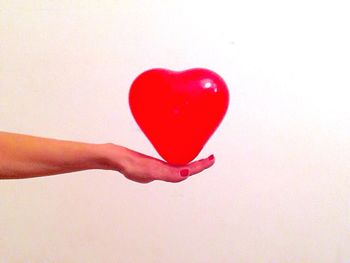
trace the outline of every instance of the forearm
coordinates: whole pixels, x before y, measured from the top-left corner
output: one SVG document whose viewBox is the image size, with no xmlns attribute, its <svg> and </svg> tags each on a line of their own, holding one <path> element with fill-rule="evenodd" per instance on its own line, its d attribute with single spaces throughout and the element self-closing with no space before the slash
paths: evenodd
<svg viewBox="0 0 350 263">
<path fill-rule="evenodd" d="M 72 172 L 90 169 L 111 169 L 106 149 L 107 145 L 103 144 L 93 144 L 69 141 L 58 140 L 11 133 L 0 132 L 0 179 L 24 178 L 41 176 Z"/>
</svg>

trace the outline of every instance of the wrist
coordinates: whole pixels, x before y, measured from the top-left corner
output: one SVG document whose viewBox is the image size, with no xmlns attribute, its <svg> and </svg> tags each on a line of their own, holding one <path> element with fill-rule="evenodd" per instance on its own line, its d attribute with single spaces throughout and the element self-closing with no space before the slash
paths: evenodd
<svg viewBox="0 0 350 263">
<path fill-rule="evenodd" d="M 111 143 L 107 143 L 103 144 L 98 144 L 97 146 L 96 157 L 96 161 L 98 168 L 99 169 L 110 170 L 114 170 L 120 172 L 121 172 L 125 169 L 125 165 L 128 159 L 127 148 Z"/>
<path fill-rule="evenodd" d="M 92 144 L 88 144 L 88 151 L 90 158 L 90 165 L 89 169 L 108 169 L 109 165 L 109 160 L 107 152 L 107 144 L 94 144 L 90 143 Z"/>
</svg>

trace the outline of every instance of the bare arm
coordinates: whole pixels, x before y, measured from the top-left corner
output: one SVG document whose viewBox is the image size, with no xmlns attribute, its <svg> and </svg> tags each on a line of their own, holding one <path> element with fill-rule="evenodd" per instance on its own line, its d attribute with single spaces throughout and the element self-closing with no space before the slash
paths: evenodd
<svg viewBox="0 0 350 263">
<path fill-rule="evenodd" d="M 162 161 L 131 150 L 124 147 L 109 143 L 105 144 L 96 144 L 59 140 L 4 132 L 0 132 L 0 179 L 16 179 L 52 175 L 92 169 L 97 169 L 114 170 L 119 172 L 129 179 L 141 183 L 146 183 L 156 180 L 161 180 L 171 182 L 179 182 L 187 178 L 191 175 L 198 173 L 214 164 L 214 157 L 203 159 L 181 167 L 170 165 Z"/>
</svg>

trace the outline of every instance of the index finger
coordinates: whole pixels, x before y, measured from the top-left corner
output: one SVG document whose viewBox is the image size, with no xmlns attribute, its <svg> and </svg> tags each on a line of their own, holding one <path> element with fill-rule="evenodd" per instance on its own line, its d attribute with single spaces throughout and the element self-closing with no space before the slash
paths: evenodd
<svg viewBox="0 0 350 263">
<path fill-rule="evenodd" d="M 190 176 L 201 172 L 206 169 L 207 169 L 212 166 L 215 162 L 215 158 L 214 155 L 211 155 L 207 158 L 206 158 L 199 160 L 193 162 L 188 165 L 187 167 L 189 170 L 189 174 Z"/>
</svg>

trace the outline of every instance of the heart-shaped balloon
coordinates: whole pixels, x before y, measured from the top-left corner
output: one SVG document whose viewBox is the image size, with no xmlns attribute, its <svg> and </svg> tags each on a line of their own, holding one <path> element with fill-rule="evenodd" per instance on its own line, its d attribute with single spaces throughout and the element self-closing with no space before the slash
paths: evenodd
<svg viewBox="0 0 350 263">
<path fill-rule="evenodd" d="M 135 79 L 130 89 L 129 96 L 129 105 L 132 113 L 137 123 L 146 136 L 163 159 L 172 164 L 177 165 L 183 165 L 188 163 L 196 157 L 221 122 L 227 110 L 229 101 L 229 93 L 226 85 L 223 79 L 216 73 L 207 69 L 198 68 L 178 72 L 164 69 L 152 69 L 144 72 Z"/>
</svg>

